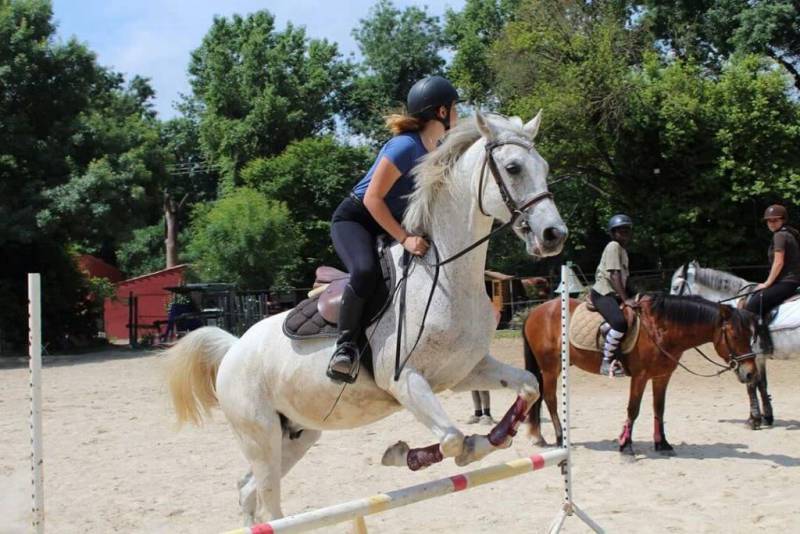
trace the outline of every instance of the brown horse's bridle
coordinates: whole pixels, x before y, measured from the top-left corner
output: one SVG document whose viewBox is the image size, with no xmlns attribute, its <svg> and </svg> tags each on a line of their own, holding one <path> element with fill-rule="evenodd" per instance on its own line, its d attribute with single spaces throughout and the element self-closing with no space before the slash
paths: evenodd
<svg viewBox="0 0 800 534">
<path fill-rule="evenodd" d="M 725 326 L 728 321 L 723 319 L 721 325 L 723 341 L 728 352 L 729 360 L 727 365 L 723 365 L 710 358 L 697 347 L 693 347 L 702 357 L 712 364 L 722 369 L 714 374 L 701 374 L 693 371 L 680 362 L 679 357 L 676 357 L 662 347 L 650 330 L 647 323 L 641 315 L 641 308 L 636 305 L 635 310 L 641 324 L 648 336 L 661 353 L 676 364 L 691 374 L 700 377 L 708 378 L 718 376 L 727 371 L 736 371 L 740 366 L 741 362 L 755 357 L 756 353 L 752 351 L 742 354 L 738 354 L 733 348 L 729 340 Z"/>
</svg>

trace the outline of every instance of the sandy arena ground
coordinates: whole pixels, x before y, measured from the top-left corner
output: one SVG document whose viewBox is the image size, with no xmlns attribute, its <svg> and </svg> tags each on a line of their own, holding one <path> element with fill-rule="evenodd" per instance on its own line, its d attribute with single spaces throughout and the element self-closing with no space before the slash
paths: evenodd
<svg viewBox="0 0 800 534">
<path fill-rule="evenodd" d="M 777 420 L 774 428 L 754 432 L 745 427 L 747 401 L 745 389 L 730 375 L 715 379 L 700 379 L 680 370 L 674 376 L 667 399 L 667 435 L 679 456 L 663 458 L 651 451 L 652 411 L 649 389 L 634 433 L 636 461 L 622 461 L 612 441 L 624 421 L 628 382 L 573 372 L 574 495 L 577 503 L 610 532 L 792 532 L 800 526 L 800 362 L 771 362 L 769 379 Z M 60 533 L 131 532 L 154 533 L 183 531 L 214 533 L 240 526 L 235 482 L 247 467 L 220 412 L 203 428 L 187 427 L 176 433 L 157 354 L 115 351 L 86 356 L 50 358 L 44 368 L 45 502 L 47 531 Z M 450 460 L 418 474 L 379 465 L 385 447 L 401 438 L 418 447 L 433 443 L 430 434 L 407 413 L 400 413 L 362 430 L 327 433 L 283 482 L 284 511 L 289 514 L 461 472 Z M 366 518 L 371 531 L 390 533 L 459 532 L 543 532 L 559 508 L 562 496 L 561 478 L 557 469 L 549 469 Z M 0 362 L 0 528 L 1 533 L 29 532 L 30 490 L 28 368 Z M 465 431 L 485 431 L 483 427 L 462 424 L 472 411 L 470 395 L 446 393 L 440 399 Z M 524 431 L 511 448 L 488 457 L 479 465 L 488 465 L 534 452 Z M 493 343 L 494 355 L 521 366 L 521 341 L 500 338 Z M 504 391 L 492 394 L 494 414 L 504 413 L 514 394 Z M 708 372 L 709 365 L 688 352 L 684 362 L 694 369 Z M 586 532 L 577 518 L 569 518 L 565 532 Z M 552 426 L 546 421 L 546 436 L 552 440 Z M 325 532 L 345 532 L 345 526 Z"/>
</svg>

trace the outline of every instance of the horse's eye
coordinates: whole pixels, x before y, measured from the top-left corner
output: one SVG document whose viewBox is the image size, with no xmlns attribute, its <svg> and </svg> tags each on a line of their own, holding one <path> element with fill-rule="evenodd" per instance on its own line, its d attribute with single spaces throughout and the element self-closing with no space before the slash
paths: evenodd
<svg viewBox="0 0 800 534">
<path fill-rule="evenodd" d="M 510 163 L 505 167 L 507 172 L 512 175 L 516 175 L 517 174 L 521 171 L 521 167 L 516 163 Z"/>
</svg>

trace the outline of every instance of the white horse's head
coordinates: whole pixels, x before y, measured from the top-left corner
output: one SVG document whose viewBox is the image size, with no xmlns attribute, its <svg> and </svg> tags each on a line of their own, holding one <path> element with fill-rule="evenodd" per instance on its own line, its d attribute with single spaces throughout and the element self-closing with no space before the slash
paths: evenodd
<svg viewBox="0 0 800 534">
<path fill-rule="evenodd" d="M 475 185 L 476 199 L 483 214 L 504 222 L 516 217 L 513 227 L 516 234 L 525 242 L 528 253 L 538 257 L 552 256 L 561 252 L 568 233 L 567 229 L 548 190 L 547 181 L 549 166 L 537 151 L 533 142 L 541 123 L 542 112 L 540 112 L 524 126 L 518 117 L 508 118 L 495 115 L 485 115 L 477 112 L 475 118 L 476 125 L 485 143 L 484 168 Z"/>
<path fill-rule="evenodd" d="M 696 273 L 699 265 L 696 259 L 682 265 L 675 271 L 671 279 L 670 294 L 675 295 L 687 296 L 688 295 L 697 294 L 697 290 L 695 287 Z"/>
</svg>

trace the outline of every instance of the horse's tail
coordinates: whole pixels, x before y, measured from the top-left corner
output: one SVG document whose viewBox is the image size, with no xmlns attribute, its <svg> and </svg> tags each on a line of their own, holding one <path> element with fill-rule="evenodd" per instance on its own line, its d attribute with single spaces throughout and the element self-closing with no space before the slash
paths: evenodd
<svg viewBox="0 0 800 534">
<path fill-rule="evenodd" d="M 218 369 L 225 354 L 238 338 L 218 327 L 204 327 L 191 332 L 166 351 L 168 370 L 168 382 L 172 402 L 179 424 L 190 422 L 196 425 L 201 425 L 204 415 L 210 414 L 210 409 L 218 404 L 215 392 L 215 383 Z"/>
<path fill-rule="evenodd" d="M 523 324 L 522 333 L 524 352 L 525 369 L 534 375 L 538 383 L 540 394 L 529 411 L 528 416 L 529 423 L 534 424 L 539 422 L 543 397 L 543 381 L 542 372 L 538 362 L 527 338 L 526 333 L 527 320 L 529 316 Z"/>
</svg>

